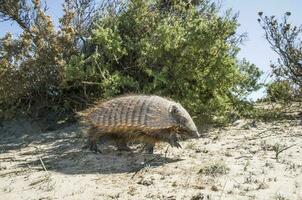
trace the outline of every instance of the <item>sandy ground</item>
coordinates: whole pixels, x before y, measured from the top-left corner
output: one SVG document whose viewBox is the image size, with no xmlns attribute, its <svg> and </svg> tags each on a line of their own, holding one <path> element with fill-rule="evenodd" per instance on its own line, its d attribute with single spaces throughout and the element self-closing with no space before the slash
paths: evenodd
<svg viewBox="0 0 302 200">
<path fill-rule="evenodd" d="M 9 134 L 9 128 L 5 129 L 6 133 L 0 134 L 0 199 L 8 200 L 15 199 L 159 199 L 171 200 L 176 199 L 202 200 L 227 199 L 302 200 L 302 141 L 301 120 L 285 120 L 265 123 L 245 120 L 240 120 L 225 128 L 215 128 L 208 131 L 206 138 L 181 142 L 183 149 L 167 148 L 168 144 L 161 144 L 157 146 L 154 155 L 139 153 L 139 147 L 132 146 L 133 152 L 119 152 L 109 145 L 102 145 L 103 154 L 95 154 L 86 150 L 82 150 L 83 140 L 81 136 L 85 129 L 79 125 L 75 124 L 56 131 L 42 132 L 38 134 L 30 134 L 34 129 L 21 126 L 17 129 L 24 131 L 19 135 Z"/>
</svg>

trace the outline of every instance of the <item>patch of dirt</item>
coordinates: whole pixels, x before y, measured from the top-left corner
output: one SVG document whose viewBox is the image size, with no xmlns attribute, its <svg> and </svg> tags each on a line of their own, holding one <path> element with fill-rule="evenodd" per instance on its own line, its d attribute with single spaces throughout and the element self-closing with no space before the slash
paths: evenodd
<svg viewBox="0 0 302 200">
<path fill-rule="evenodd" d="M 83 142 L 82 133 L 86 130 L 77 124 L 55 131 L 18 135 L 1 134 L 0 149 L 0 199 L 121 199 L 187 199 L 191 200 L 236 199 L 279 199 L 302 200 L 302 141 L 301 120 L 295 120 L 285 120 L 267 123 L 244 120 L 236 121 L 232 126 L 210 130 L 206 138 L 182 142 L 183 149 L 167 148 L 168 144 L 160 144 L 156 147 L 154 155 L 139 153 L 140 149 L 133 146 L 133 152 L 118 152 L 111 145 L 103 147 L 103 154 L 95 154 L 86 150 L 82 150 Z"/>
</svg>

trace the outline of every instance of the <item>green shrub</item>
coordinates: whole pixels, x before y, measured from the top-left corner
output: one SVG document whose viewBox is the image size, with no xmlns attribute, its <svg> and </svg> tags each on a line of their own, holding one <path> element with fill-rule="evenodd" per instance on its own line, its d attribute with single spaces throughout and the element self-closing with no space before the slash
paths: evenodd
<svg viewBox="0 0 302 200">
<path fill-rule="evenodd" d="M 269 84 L 268 83 L 267 90 L 267 96 L 271 101 L 276 102 L 280 101 L 285 102 L 289 102 L 293 100 L 295 92 L 293 87 L 291 83 L 289 81 L 285 80 L 281 81 L 276 81 Z"/>
<path fill-rule="evenodd" d="M 207 121 L 214 118 L 224 121 L 228 112 L 232 112 L 244 97 L 259 86 L 257 81 L 261 74 L 257 67 L 245 61 L 237 62 L 236 56 L 238 49 L 234 33 L 238 25 L 236 19 L 228 14 L 222 17 L 218 16 L 218 10 L 205 2 L 197 6 L 209 7 L 213 8 L 200 10 L 195 6 L 189 6 L 181 1 L 168 8 L 169 12 L 164 12 L 160 9 L 151 9 L 159 6 L 152 1 L 129 1 L 128 7 L 116 15 L 109 15 L 98 20 L 96 27 L 92 30 L 91 45 L 95 50 L 90 56 L 98 55 L 98 63 L 102 63 L 111 76 L 110 81 L 114 80 L 119 83 L 103 84 L 104 93 L 110 96 L 131 92 L 135 92 L 161 95 L 170 97 L 181 102 L 195 116 L 201 121 Z"/>
<path fill-rule="evenodd" d="M 45 15 L 39 4 L 32 7 L 40 20 L 33 20 L 32 27 L 24 30 L 24 34 L 13 40 L 9 35 L 0 42 L 0 104 L 8 110 L 19 101 L 18 109 L 31 108 L 35 103 L 41 104 L 45 107 L 67 110 L 75 110 L 98 98 L 105 98 L 128 93 L 139 93 L 156 94 L 170 97 L 180 102 L 190 111 L 197 122 L 207 122 L 213 120 L 223 122 L 236 110 L 244 109 L 245 105 L 243 101 L 248 94 L 259 87 L 257 81 L 261 74 L 256 66 L 245 61 L 239 61 L 235 58 L 239 50 L 238 43 L 242 38 L 235 35 L 238 25 L 236 17 L 228 13 L 222 16 L 215 4 L 208 1 L 203 1 L 191 3 L 187 1 L 173 1 L 166 3 L 160 0 L 152 1 L 129 0 L 123 6 L 121 1 L 117 1 L 117 6 L 113 11 L 110 5 L 102 15 L 92 16 L 93 27 L 87 27 L 88 35 L 82 44 L 78 44 L 77 40 L 83 40 L 72 20 L 75 13 L 65 8 L 64 18 L 60 19 L 61 29 L 56 32 L 49 17 Z"/>
</svg>

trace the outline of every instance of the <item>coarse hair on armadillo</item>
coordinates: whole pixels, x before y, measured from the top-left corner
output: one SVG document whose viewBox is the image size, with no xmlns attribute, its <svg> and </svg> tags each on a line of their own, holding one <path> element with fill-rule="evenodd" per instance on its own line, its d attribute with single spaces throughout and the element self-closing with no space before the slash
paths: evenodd
<svg viewBox="0 0 302 200">
<path fill-rule="evenodd" d="M 82 119 L 91 126 L 89 132 L 88 130 L 89 137 L 95 140 L 99 137 L 107 135 L 112 135 L 119 136 L 128 141 L 137 139 L 146 142 L 154 143 L 158 141 L 169 141 L 173 136 L 175 138 L 175 133 L 179 133 L 180 122 L 177 121 L 171 110 L 176 106 L 180 106 L 181 105 L 169 99 L 153 95 L 130 95 L 114 98 L 97 104 L 92 108 L 83 113 L 82 114 Z M 172 131 L 174 135 L 172 136 Z M 190 116 L 187 114 L 190 119 Z"/>
<path fill-rule="evenodd" d="M 171 128 L 175 123 L 175 122 L 169 113 L 169 109 L 171 105 L 176 103 L 170 100 L 158 96 L 136 95 L 128 95 L 130 96 L 125 96 L 114 98 L 110 100 L 102 102 L 91 109 L 85 114 L 84 120 L 90 123 L 91 125 L 96 126 L 105 130 L 121 132 L 133 130 L 149 130 Z"/>
</svg>

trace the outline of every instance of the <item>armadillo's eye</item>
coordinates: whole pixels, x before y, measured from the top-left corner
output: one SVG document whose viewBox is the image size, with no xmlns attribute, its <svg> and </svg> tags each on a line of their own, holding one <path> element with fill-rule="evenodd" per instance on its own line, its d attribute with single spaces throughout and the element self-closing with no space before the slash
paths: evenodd
<svg viewBox="0 0 302 200">
<path fill-rule="evenodd" d="M 170 112 L 172 115 L 177 124 L 179 124 L 181 126 L 185 126 L 185 125 L 187 122 L 187 118 L 183 116 L 183 114 L 179 109 L 177 106 L 173 105 L 172 105 L 170 109 Z"/>
<path fill-rule="evenodd" d="M 187 119 L 185 117 L 181 116 L 179 116 L 179 120 L 180 124 L 185 125 L 187 123 Z"/>
</svg>

